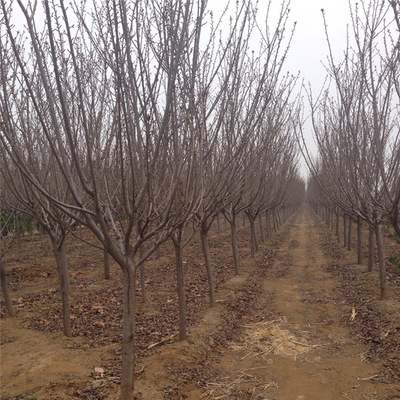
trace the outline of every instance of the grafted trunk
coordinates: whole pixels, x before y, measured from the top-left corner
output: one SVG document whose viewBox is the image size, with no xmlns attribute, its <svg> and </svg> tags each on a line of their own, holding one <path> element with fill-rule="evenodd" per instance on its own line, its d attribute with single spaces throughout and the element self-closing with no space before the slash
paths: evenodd
<svg viewBox="0 0 400 400">
<path fill-rule="evenodd" d="M 375 232 L 378 252 L 379 264 L 379 268 L 380 290 L 380 297 L 382 301 L 386 296 L 386 268 L 385 255 L 383 239 L 382 227 L 381 223 L 377 223 L 375 227 Z"/>
<path fill-rule="evenodd" d="M 104 264 L 104 278 L 107 280 L 111 279 L 110 278 L 110 259 L 109 254 L 105 248 L 103 252 Z"/>
<path fill-rule="evenodd" d="M 136 302 L 135 275 L 136 275 L 133 263 L 126 259 L 126 262 L 122 269 L 123 269 L 123 329 L 122 352 L 121 392 L 120 399 L 123 400 L 132 400 L 134 391 L 134 375 L 135 353 L 134 349 L 135 339 L 135 324 Z"/>
<path fill-rule="evenodd" d="M 369 233 L 368 240 L 369 238 L 368 245 L 368 272 L 372 272 L 374 263 L 374 229 L 372 225 L 369 225 Z"/>
<path fill-rule="evenodd" d="M 70 282 L 68 266 L 66 252 L 65 240 L 63 239 L 61 244 L 59 243 L 53 242 L 53 250 L 56 261 L 60 287 L 62 303 L 63 330 L 65 336 L 70 337 L 72 336 L 72 331 L 70 313 L 70 301 L 69 297 L 70 291 Z"/>
<path fill-rule="evenodd" d="M 230 222 L 231 230 L 231 241 L 233 257 L 234 262 L 235 274 L 238 275 L 240 274 L 240 265 L 238 249 L 237 240 L 237 233 L 236 220 L 237 218 L 235 213 L 232 213 L 232 217 Z"/>
<path fill-rule="evenodd" d="M 178 296 L 179 316 L 179 340 L 181 341 L 186 339 L 187 322 L 185 286 L 184 281 L 183 256 L 182 232 L 178 232 L 177 236 L 175 236 L 172 240 L 174 244 L 175 252 L 176 275 L 177 279 L 177 292 Z"/>
<path fill-rule="evenodd" d="M 14 316 L 15 314 L 15 310 L 13 306 L 11 297 L 9 293 L 7 282 L 7 278 L 6 273 L 3 267 L 2 260 L 1 256 L 0 259 L 0 276 L 1 286 L 4 298 L 6 304 L 7 310 L 10 316 Z"/>
<path fill-rule="evenodd" d="M 208 231 L 206 223 L 202 223 L 200 233 L 202 245 L 203 252 L 206 268 L 209 287 L 210 307 L 214 307 L 215 303 L 215 282 L 213 270 L 211 264 L 211 258 L 209 245 L 208 240 Z"/>
<path fill-rule="evenodd" d="M 362 221 L 359 215 L 357 218 L 357 248 L 358 258 L 357 262 L 360 266 L 361 265 L 363 261 L 362 244 Z"/>
</svg>

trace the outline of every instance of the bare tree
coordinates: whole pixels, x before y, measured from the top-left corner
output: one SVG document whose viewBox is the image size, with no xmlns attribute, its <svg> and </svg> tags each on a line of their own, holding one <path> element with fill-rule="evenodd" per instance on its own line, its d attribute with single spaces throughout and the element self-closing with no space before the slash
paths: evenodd
<svg viewBox="0 0 400 400">
<path fill-rule="evenodd" d="M 0 182 L 1 194 L 1 207 L 0 211 L 1 213 L 0 238 L 1 242 L 0 251 L 0 283 L 8 313 L 11 317 L 15 315 L 15 310 L 9 290 L 7 280 L 7 275 L 3 263 L 4 256 L 9 253 L 15 245 L 15 211 L 7 206 L 4 194 L 5 190 L 1 180 Z"/>
<path fill-rule="evenodd" d="M 336 90 L 336 97 L 326 90 L 316 103 L 310 97 L 310 102 L 313 106 L 313 120 L 315 136 L 318 144 L 321 167 L 319 172 L 309 157 L 309 161 L 323 190 L 346 214 L 361 217 L 374 227 L 378 248 L 381 298 L 385 297 L 386 268 L 383 242 L 382 225 L 384 218 L 392 213 L 393 205 L 389 195 L 391 188 L 398 188 L 399 136 L 395 132 L 399 125 L 398 116 L 398 106 L 393 100 L 394 91 L 391 55 L 388 59 L 381 50 L 382 45 L 389 45 L 385 38 L 384 34 L 391 31 L 385 21 L 389 7 L 382 2 L 372 1 L 368 4 L 359 4 L 350 9 L 352 18 L 352 39 L 355 45 L 347 48 L 343 62 L 335 63 L 328 34 L 327 39 L 329 47 L 328 70 Z"/>
<path fill-rule="evenodd" d="M 74 220 L 57 208 L 43 196 L 34 187 L 30 185 L 20 171 L 15 168 L 11 169 L 8 163 L 2 171 L 3 178 L 10 191 L 15 199 L 16 209 L 35 217 L 35 218 L 51 240 L 58 273 L 62 305 L 63 327 L 64 334 L 69 337 L 72 336 L 72 330 L 70 314 L 70 303 L 69 299 L 70 291 L 70 281 L 66 249 L 66 239 L 68 231 L 72 227 Z M 30 157 L 28 162 L 37 176 L 43 178 L 42 183 L 50 187 L 53 193 L 57 193 L 59 198 L 63 198 L 64 187 L 58 181 L 48 182 L 48 178 L 53 179 L 56 175 L 48 174 L 47 178 L 43 177 L 43 170 L 48 172 L 51 167 L 42 159 L 40 163 Z M 42 155 L 46 154 L 45 148 L 41 154 Z M 35 166 L 40 168 L 42 171 L 38 171 Z M 2 155 L 6 160 L 6 153 Z"/>
<path fill-rule="evenodd" d="M 186 109 L 176 88 L 179 76 L 183 77 L 184 55 L 199 47 L 197 33 L 204 22 L 200 14 L 201 2 L 194 4 L 188 1 L 168 2 L 162 5 L 151 1 L 145 9 L 137 2 L 128 4 L 126 1 L 95 3 L 92 16 L 77 8 L 73 17 L 62 0 L 57 6 L 53 1 L 44 1 L 45 24 L 41 32 L 35 19 L 38 10 L 18 0 L 19 8 L 25 17 L 27 29 L 21 37 L 13 30 L 11 10 L 1 1 L 7 35 L 2 37 L 2 52 L 12 71 L 2 70 L 2 142 L 28 182 L 62 212 L 89 227 L 107 251 L 121 267 L 124 281 L 123 306 L 123 351 L 121 389 L 121 399 L 131 398 L 133 389 L 135 324 L 135 283 L 136 271 L 144 261 L 187 215 L 173 212 L 172 206 L 182 174 L 186 172 L 178 160 L 171 160 L 171 148 L 175 142 L 183 141 L 182 130 L 175 130 L 175 123 L 183 124 L 185 119 L 172 118 L 174 111 Z M 16 146 L 21 129 L 15 118 L 16 105 L 9 94 L 21 90 L 26 97 L 25 102 L 40 124 L 40 128 L 32 137 L 33 144 L 47 143 L 56 162 L 53 172 L 62 180 L 69 195 L 68 203 L 36 176 L 35 172 L 25 161 L 21 149 Z M 143 243 L 155 239 L 140 258 L 135 258 Z M 26 40 L 30 45 L 25 51 L 20 44 Z M 168 160 L 171 171 L 163 169 Z M 140 222 L 141 226 L 137 235 L 136 225 Z M 10 80 L 10 76 L 17 76 L 17 81 Z M 24 113 L 27 122 L 30 114 Z"/>
<path fill-rule="evenodd" d="M 220 131 L 226 106 L 225 100 L 232 98 L 228 77 L 240 58 L 241 40 L 246 37 L 245 29 L 252 17 L 250 4 L 238 5 L 238 11 L 231 23 L 228 38 L 218 41 L 215 26 L 204 1 L 170 0 L 160 3 L 154 0 L 147 2 L 118 0 L 94 2 L 92 11 L 77 3 L 67 7 L 64 1 L 44 0 L 43 7 L 17 0 L 26 25 L 18 32 L 13 28 L 13 9 L 1 0 L 3 32 L 1 38 L 1 113 L 2 143 L 13 164 L 17 166 L 32 194 L 48 202 L 53 214 L 60 213 L 89 228 L 105 249 L 121 267 L 123 278 L 123 322 L 121 399 L 131 399 L 133 386 L 136 296 L 135 289 L 137 271 L 144 262 L 176 229 L 180 229 L 194 213 L 198 216 L 205 250 L 210 223 L 226 198 L 228 184 L 238 175 L 231 167 L 236 154 L 224 153 L 224 134 Z M 48 174 L 60 183 L 58 192 L 43 176 L 41 168 L 33 168 L 29 161 L 29 148 L 36 152 L 44 145 L 50 152 L 52 163 Z M 204 50 L 202 38 L 206 21 L 210 22 L 209 39 Z M 34 131 L 26 129 L 32 116 L 36 123 Z M 30 140 L 24 146 L 20 145 L 21 136 Z M 37 18 L 40 11 L 44 16 L 43 25 Z M 199 192 L 200 203 L 195 199 Z"/>
</svg>

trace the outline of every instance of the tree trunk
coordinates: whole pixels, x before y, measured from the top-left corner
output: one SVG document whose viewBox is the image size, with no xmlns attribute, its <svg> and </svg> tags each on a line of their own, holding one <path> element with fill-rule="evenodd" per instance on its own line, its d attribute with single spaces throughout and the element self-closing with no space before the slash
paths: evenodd
<svg viewBox="0 0 400 400">
<path fill-rule="evenodd" d="M 255 258 L 255 254 L 258 250 L 258 246 L 256 233 L 255 224 L 255 219 L 250 215 L 248 215 L 248 218 L 250 222 L 251 236 L 251 258 Z"/>
<path fill-rule="evenodd" d="M 351 251 L 352 249 L 352 222 L 353 220 L 351 216 L 349 217 L 348 226 L 348 232 L 347 243 L 347 247 L 348 251 Z"/>
<path fill-rule="evenodd" d="M 369 233 L 368 252 L 368 272 L 372 272 L 374 263 L 374 229 L 372 225 L 369 225 Z"/>
<path fill-rule="evenodd" d="M 64 335 L 68 337 L 72 337 L 72 332 L 70 314 L 70 302 L 69 298 L 70 290 L 70 283 L 68 265 L 67 261 L 66 252 L 65 240 L 62 238 L 62 244 L 53 242 L 53 250 L 57 265 L 61 295 L 62 303 L 63 329 Z"/>
<path fill-rule="evenodd" d="M 337 239 L 340 243 L 340 220 L 339 211 L 336 211 L 336 233 Z"/>
<path fill-rule="evenodd" d="M 143 261 L 140 266 L 139 268 L 140 280 L 141 291 L 143 303 L 144 302 L 146 301 L 146 296 L 145 277 L 145 265 Z M 139 248 L 139 259 L 142 259 L 144 255 L 144 250 L 143 243 L 142 243 Z M 140 233 L 142 228 L 140 222 L 137 226 L 137 234 L 139 235 L 142 233 Z"/>
<path fill-rule="evenodd" d="M 3 267 L 2 259 L 0 256 L 0 276 L 1 286 L 4 298 L 6 304 L 7 310 L 10 316 L 14 316 L 15 314 L 15 310 L 13 306 L 11 297 L 9 293 L 7 282 L 7 278 L 6 273 Z"/>
<path fill-rule="evenodd" d="M 147 296 L 145 281 L 145 264 L 144 262 L 140 265 L 139 269 L 140 277 L 140 282 L 142 298 L 143 302 L 146 302 L 146 294 Z M 139 251 L 139 256 L 141 260 L 144 254 L 144 250 L 143 245 L 141 245 Z"/>
<path fill-rule="evenodd" d="M 174 244 L 175 252 L 175 256 L 177 283 L 177 289 L 179 309 L 179 340 L 181 341 L 186 339 L 187 320 L 186 315 L 186 300 L 184 279 L 183 260 L 182 234 L 183 232 L 179 232 L 177 236 L 172 240 Z"/>
<path fill-rule="evenodd" d="M 236 220 L 237 218 L 235 213 L 232 213 L 232 218 L 230 222 L 231 230 L 231 241 L 232 249 L 234 264 L 235 271 L 235 275 L 239 275 L 240 273 L 240 264 L 238 251 L 237 240 L 237 235 Z"/>
<path fill-rule="evenodd" d="M 268 212 L 266 216 L 267 220 L 267 233 L 268 237 L 272 236 L 272 230 L 270 214 Z"/>
<path fill-rule="evenodd" d="M 358 216 L 357 219 L 357 242 L 358 264 L 361 265 L 363 261 L 362 244 L 362 221 L 360 216 Z"/>
<path fill-rule="evenodd" d="M 135 353 L 134 349 L 135 341 L 135 313 L 136 303 L 135 276 L 136 272 L 133 264 L 128 259 L 123 268 L 123 330 L 122 353 L 121 391 L 120 400 L 132 400 L 134 395 L 134 375 Z"/>
<path fill-rule="evenodd" d="M 217 216 L 217 229 L 219 235 L 221 233 L 220 218 L 220 213 L 218 213 Z"/>
<path fill-rule="evenodd" d="M 273 216 L 272 214 L 273 220 L 273 231 L 274 233 L 277 232 L 278 228 L 277 229 L 276 213 L 277 212 L 273 212 Z"/>
<path fill-rule="evenodd" d="M 106 280 L 110 280 L 110 261 L 109 254 L 105 248 L 103 252 L 104 258 L 104 277 Z"/>
<path fill-rule="evenodd" d="M 259 223 L 260 227 L 261 241 L 263 243 L 265 242 L 265 238 L 263 225 L 263 221 L 262 214 L 259 214 Z"/>
<path fill-rule="evenodd" d="M 211 264 L 211 258 L 208 240 L 208 231 L 206 225 L 206 223 L 202 223 L 200 233 L 202 244 L 203 253 L 205 262 L 208 280 L 209 286 L 210 303 L 210 307 L 214 307 L 215 303 L 215 282 L 213 270 Z"/>
<path fill-rule="evenodd" d="M 383 300 L 386 296 L 386 268 L 385 255 L 383 239 L 382 227 L 381 223 L 377 223 L 375 228 L 375 232 L 378 252 L 379 264 L 379 268 L 380 290 L 380 299 Z"/>
<path fill-rule="evenodd" d="M 347 217 L 344 213 L 343 220 L 343 231 L 344 247 L 348 246 L 347 245 Z"/>
<path fill-rule="evenodd" d="M 281 212 L 279 211 L 277 211 L 277 217 L 278 225 L 278 229 L 280 228 L 282 224 L 281 217 Z"/>
</svg>

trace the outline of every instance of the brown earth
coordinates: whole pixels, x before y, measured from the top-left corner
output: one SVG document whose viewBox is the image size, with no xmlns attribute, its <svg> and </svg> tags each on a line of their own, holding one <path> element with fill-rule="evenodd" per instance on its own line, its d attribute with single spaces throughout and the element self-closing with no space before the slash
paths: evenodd
<svg viewBox="0 0 400 400">
<path fill-rule="evenodd" d="M 355 254 L 342 251 L 326 228 L 308 207 L 304 207 L 276 234 L 263 245 L 256 260 L 243 259 L 243 275 L 229 279 L 231 268 L 228 233 L 213 234 L 212 246 L 218 285 L 217 304 L 214 309 L 206 309 L 206 284 L 199 252 L 193 247 L 186 252 L 189 317 L 189 340 L 175 343 L 176 324 L 173 267 L 166 247 L 160 261 L 153 261 L 148 268 L 153 273 L 147 275 L 149 291 L 146 302 L 140 305 L 138 315 L 138 358 L 136 380 L 136 399 L 234 399 L 259 400 L 400 399 L 400 288 L 396 279 L 389 277 L 389 299 L 384 301 L 377 301 L 377 273 L 367 274 L 364 267 L 352 265 Z M 120 320 L 120 282 L 117 268 L 113 264 L 114 278 L 110 283 L 101 281 L 100 258 L 95 252 L 83 255 L 83 249 L 77 244 L 80 263 L 74 259 L 71 271 L 76 289 L 72 296 L 75 307 L 75 338 L 62 338 L 57 308 L 56 281 L 53 270 L 43 261 L 28 271 L 21 267 L 15 267 L 10 271 L 11 287 L 19 314 L 14 318 L 3 318 L 1 326 L 1 399 L 118 399 Z M 247 255 L 247 235 L 241 232 L 241 253 Z M 94 375 L 94 367 L 104 368 L 104 376 Z M 21 254 L 15 265 L 26 263 Z M 162 342 L 149 350 L 150 345 Z"/>
</svg>

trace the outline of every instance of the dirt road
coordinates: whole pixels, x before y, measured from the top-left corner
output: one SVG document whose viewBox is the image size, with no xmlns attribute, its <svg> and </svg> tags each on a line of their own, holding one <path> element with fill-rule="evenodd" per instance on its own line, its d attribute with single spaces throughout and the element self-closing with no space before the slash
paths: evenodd
<svg viewBox="0 0 400 400">
<path fill-rule="evenodd" d="M 153 374 L 164 386 L 164 399 L 267 399 L 290 400 L 385 399 L 400 399 L 400 384 L 383 384 L 374 380 L 382 364 L 367 362 L 365 348 L 343 323 L 344 319 L 357 318 L 352 309 L 342 300 L 338 282 L 324 268 L 329 262 L 322 252 L 318 233 L 326 229 L 309 208 L 305 208 L 293 218 L 285 232 L 278 237 L 279 250 L 268 267 L 261 285 L 261 291 L 255 300 L 249 303 L 228 340 L 220 339 L 220 345 L 206 344 L 202 351 L 200 343 L 192 343 L 198 348 L 182 345 L 164 350 L 155 360 L 158 370 L 153 370 L 150 362 L 147 377 Z M 213 321 L 213 328 L 218 327 L 222 336 L 227 323 L 223 308 L 206 313 L 205 319 Z M 235 286 L 240 278 L 236 278 L 218 295 L 223 304 L 229 295 L 234 297 Z M 139 382 L 143 398 L 150 399 L 146 386 L 150 381 L 145 378 Z M 204 334 L 207 328 L 204 322 L 192 331 L 192 336 Z M 167 370 L 159 371 L 160 361 L 167 366 Z M 196 390 L 195 386 L 200 386 L 202 390 Z"/>
</svg>

